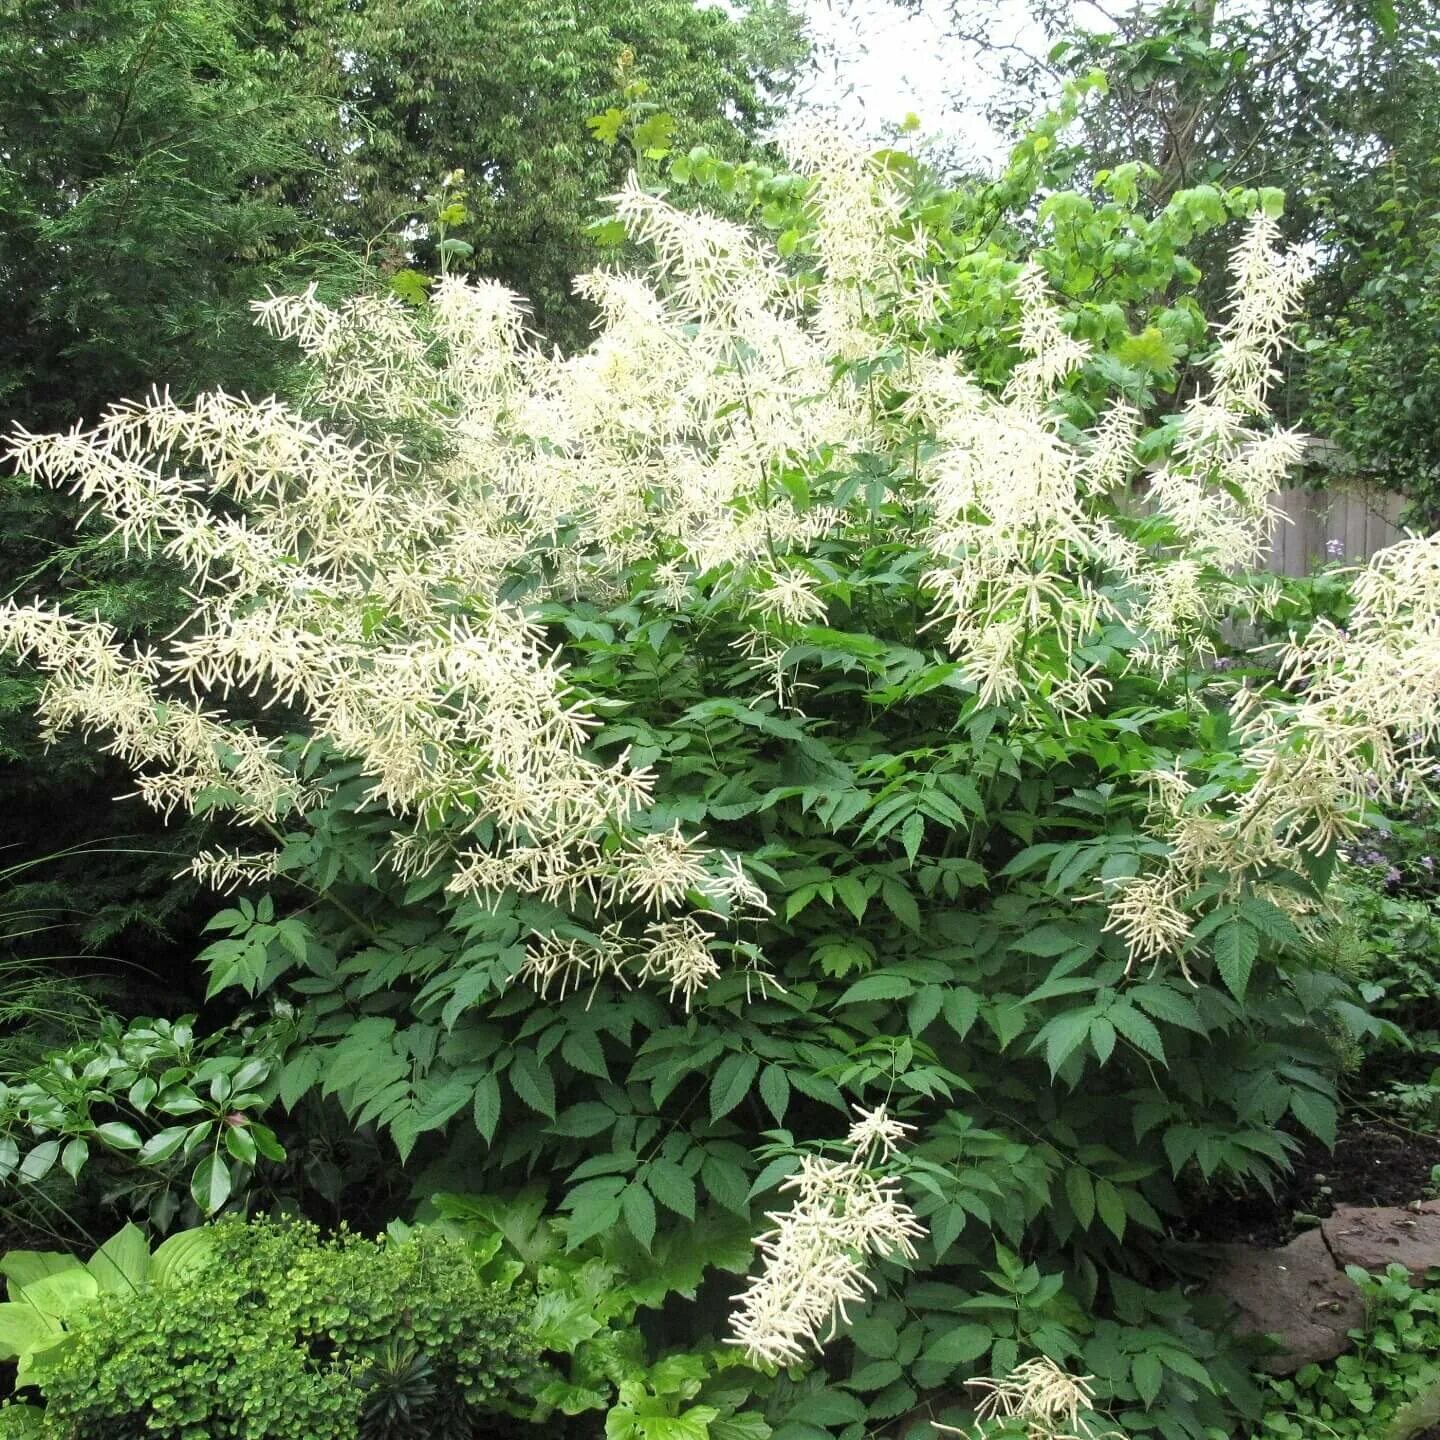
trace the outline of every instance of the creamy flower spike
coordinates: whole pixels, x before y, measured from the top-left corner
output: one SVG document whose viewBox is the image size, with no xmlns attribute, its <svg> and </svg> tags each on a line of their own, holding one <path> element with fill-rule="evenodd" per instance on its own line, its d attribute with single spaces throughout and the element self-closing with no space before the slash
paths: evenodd
<svg viewBox="0 0 1440 1440">
<path fill-rule="evenodd" d="M 1019 1422 L 1027 1440 L 1121 1440 L 1120 1431 L 1097 1432 L 1089 1417 L 1094 1405 L 1093 1377 L 1069 1374 L 1047 1355 L 1024 1361 L 1003 1378 L 983 1378 L 965 1382 L 982 1394 L 975 1412 L 980 1420 L 1000 1419 Z M 970 1432 L 936 1422 L 934 1428 L 943 1433 L 965 1435 Z"/>
<path fill-rule="evenodd" d="M 884 493 L 924 578 L 920 632 L 944 645 L 979 698 L 1035 723 L 1075 723 L 1104 699 L 1111 681 L 1087 651 L 1108 625 L 1137 635 L 1129 660 L 1166 672 L 1188 663 L 1234 595 L 1215 576 L 1262 553 L 1273 521 L 1273 492 L 1298 452 L 1298 436 L 1257 425 L 1306 257 L 1279 253 L 1274 223 L 1257 217 L 1234 254 L 1234 299 L 1204 386 L 1179 415 L 1180 442 L 1150 489 L 1180 543 L 1142 548 L 1117 517 L 1136 464 L 1140 415 L 1120 401 L 1082 435 L 1062 423 L 1057 394 L 1089 359 L 1033 263 L 1014 279 L 1020 363 L 998 395 L 916 335 L 948 308 L 940 242 L 910 219 L 894 172 L 819 117 L 782 138 L 805 182 L 815 280 L 800 288 L 764 238 L 714 217 L 681 211 L 631 178 L 614 199 L 616 213 L 655 258 L 644 273 L 594 272 L 576 283 L 600 315 L 592 344 L 570 357 L 547 351 L 527 333 L 524 301 L 493 282 L 442 277 L 422 313 L 386 295 L 327 305 L 314 289 L 258 303 L 257 319 L 315 362 L 310 412 L 215 392 L 184 408 L 163 395 L 112 409 L 91 432 L 13 438 L 9 456 L 22 470 L 80 493 L 126 544 L 167 555 L 191 574 L 195 613 L 154 655 L 125 649 L 103 626 L 16 604 L 0 614 L 0 641 L 48 670 L 43 722 L 106 732 L 110 748 L 141 770 L 140 793 L 163 809 L 228 803 L 242 818 L 269 824 L 317 799 L 275 739 L 226 718 L 226 698 L 239 692 L 304 712 L 310 736 L 363 767 L 370 799 L 397 817 L 391 865 L 411 878 L 443 867 L 455 896 L 519 889 L 630 921 L 625 966 L 689 1006 L 718 969 L 713 944 L 735 915 L 763 912 L 764 896 L 734 859 L 647 815 L 659 776 L 628 758 L 594 758 L 595 716 L 573 694 L 532 608 L 550 597 L 608 605 L 632 597 L 634 566 L 658 608 L 722 600 L 740 621 L 733 648 L 753 672 L 754 697 L 803 708 L 814 687 L 795 669 L 806 631 L 829 619 L 824 546 L 873 511 L 873 497 L 840 499 L 833 479 L 880 455 L 896 461 Z M 1425 541 L 1371 571 L 1352 641 L 1317 634 L 1286 663 L 1308 687 L 1296 705 L 1240 704 L 1235 717 L 1255 781 L 1224 803 L 1154 818 L 1173 851 L 1167 865 L 1106 887 L 1110 925 L 1144 961 L 1183 949 L 1190 929 L 1183 902 L 1200 867 L 1218 867 L 1239 886 L 1292 841 L 1319 847 L 1349 833 L 1368 773 L 1396 784 L 1409 752 L 1390 738 L 1389 718 L 1429 735 L 1434 643 L 1414 619 L 1435 601 Z M 542 986 L 618 970 L 612 959 L 541 945 L 524 974 Z M 263 859 L 213 854 L 198 863 L 221 886 L 262 873 Z"/>
<path fill-rule="evenodd" d="M 740 1346 L 754 1363 L 781 1365 L 797 1364 L 822 1346 L 849 1317 L 847 1307 L 864 1302 L 876 1287 L 865 1269 L 870 1258 L 918 1258 L 915 1244 L 927 1231 L 900 1196 L 899 1180 L 872 1172 L 870 1165 L 889 1160 L 912 1127 L 893 1120 L 883 1106 L 870 1111 L 860 1109 L 847 1139 L 852 1154 L 844 1161 L 808 1154 L 801 1157 L 800 1169 L 779 1187 L 796 1195 L 790 1210 L 766 1215 L 775 1227 L 754 1241 L 763 1263 L 759 1274 L 737 1299 L 729 1342 Z"/>
</svg>

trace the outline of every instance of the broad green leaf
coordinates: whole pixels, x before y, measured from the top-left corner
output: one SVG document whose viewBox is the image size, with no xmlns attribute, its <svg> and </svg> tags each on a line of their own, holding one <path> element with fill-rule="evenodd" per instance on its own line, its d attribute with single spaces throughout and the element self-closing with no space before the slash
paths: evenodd
<svg viewBox="0 0 1440 1440">
<path fill-rule="evenodd" d="M 4 1274 L 8 1282 L 7 1294 L 11 1300 L 19 1299 L 24 1287 L 48 1276 L 68 1270 L 85 1268 L 83 1261 L 70 1254 L 21 1250 L 7 1251 L 0 1259 L 0 1273 Z"/>
<path fill-rule="evenodd" d="M 36 1146 L 27 1154 L 19 1166 L 18 1179 L 23 1183 L 35 1183 L 44 1178 L 54 1166 L 61 1148 L 59 1141 L 46 1141 Z"/>
<path fill-rule="evenodd" d="M 177 1126 L 165 1129 L 150 1137 L 142 1146 L 137 1157 L 139 1162 L 146 1165 L 158 1164 L 174 1155 L 184 1141 L 188 1132 L 188 1127 Z"/>
<path fill-rule="evenodd" d="M 210 1216 L 218 1212 L 230 1197 L 232 1186 L 232 1180 L 227 1162 L 219 1155 L 212 1153 L 206 1155 L 197 1166 L 192 1175 L 190 1189 L 191 1195 L 203 1215 Z"/>
<path fill-rule="evenodd" d="M 18 1358 L 59 1333 L 61 1328 L 57 1321 L 29 1303 L 0 1303 L 0 1359 L 11 1360 Z"/>
<path fill-rule="evenodd" d="M 151 1258 L 149 1275 L 150 1283 L 156 1287 L 164 1287 L 199 1271 L 208 1261 L 214 1249 L 213 1233 L 207 1228 L 197 1227 L 175 1233 L 157 1246 Z"/>
<path fill-rule="evenodd" d="M 89 1158 L 89 1147 L 85 1140 L 77 1137 L 67 1142 L 61 1154 L 61 1166 L 72 1180 L 77 1179 Z"/>
<path fill-rule="evenodd" d="M 57 1270 L 18 1287 L 12 1284 L 12 1295 L 21 1302 L 32 1306 L 46 1315 L 61 1321 L 98 1297 L 100 1289 L 96 1276 L 81 1265 Z"/>
<path fill-rule="evenodd" d="M 143 1232 L 132 1223 L 125 1226 L 102 1245 L 88 1261 L 88 1268 L 95 1277 L 102 1291 L 115 1294 L 134 1294 L 147 1285 L 151 1262 L 149 1245 Z"/>
</svg>

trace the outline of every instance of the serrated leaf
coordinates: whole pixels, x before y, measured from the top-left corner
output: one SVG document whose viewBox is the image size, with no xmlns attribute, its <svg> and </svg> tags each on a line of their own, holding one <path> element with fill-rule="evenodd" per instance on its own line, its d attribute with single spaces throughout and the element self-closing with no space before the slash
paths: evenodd
<svg viewBox="0 0 1440 1440">
<path fill-rule="evenodd" d="M 1254 964 L 1259 952 L 1259 935 L 1248 923 L 1237 920 L 1223 926 L 1215 932 L 1214 951 L 1217 971 L 1236 1000 L 1243 1001 Z"/>
<path fill-rule="evenodd" d="M 1078 1166 L 1072 1166 L 1066 1171 L 1065 1182 L 1066 1195 L 1081 1227 L 1087 1230 L 1093 1221 L 1096 1208 L 1095 1188 L 1090 1173 Z"/>
<path fill-rule="evenodd" d="M 719 1065 L 712 1079 L 709 1092 L 711 1119 L 718 1120 L 738 1106 L 747 1096 L 760 1068 L 759 1059 L 753 1055 L 731 1052 Z"/>
<path fill-rule="evenodd" d="M 946 1022 L 959 1038 L 965 1039 L 979 1014 L 980 997 L 973 991 L 966 989 L 949 989 L 946 994 L 941 1009 Z"/>
<path fill-rule="evenodd" d="M 1011 950 L 1046 958 L 1058 956 L 1087 943 L 1095 949 L 1093 938 L 1055 924 L 1045 924 L 1008 943 Z"/>
<path fill-rule="evenodd" d="M 1089 1031 L 1091 1016 L 1089 1011 L 1078 1011 L 1059 1016 L 1047 1023 L 1037 1040 L 1044 1037 L 1046 1058 L 1053 1078 L 1064 1064 L 1086 1039 Z"/>
<path fill-rule="evenodd" d="M 933 1367 L 944 1367 L 948 1370 L 980 1358 L 990 1347 L 994 1336 L 986 1325 L 956 1325 L 928 1344 L 919 1358 Z"/>
<path fill-rule="evenodd" d="M 1089 1040 L 1098 1060 L 1102 1066 L 1108 1062 L 1114 1050 L 1116 1042 L 1116 1031 L 1110 1020 L 1102 1016 L 1098 1016 L 1089 1023 Z"/>
<path fill-rule="evenodd" d="M 650 1193 L 644 1186 L 638 1183 L 630 1183 L 621 1194 L 621 1212 L 633 1236 L 647 1252 L 651 1249 L 657 1223 L 655 1205 Z"/>
<path fill-rule="evenodd" d="M 581 1102 L 564 1110 L 550 1128 L 554 1133 L 574 1138 L 591 1138 L 613 1128 L 617 1117 L 610 1107 L 599 1102 Z"/>
<path fill-rule="evenodd" d="M 1138 1010 L 1122 1002 L 1112 1006 L 1104 1016 L 1120 1034 L 1151 1058 L 1162 1064 L 1166 1063 L 1165 1051 L 1159 1031 L 1151 1020 Z"/>
<path fill-rule="evenodd" d="M 777 1124 L 782 1123 L 788 1106 L 791 1089 L 789 1080 L 783 1067 L 775 1064 L 768 1064 L 760 1075 L 759 1088 L 761 1097 Z"/>
<path fill-rule="evenodd" d="M 1296 1090 L 1291 1095 L 1289 1109 L 1297 1121 L 1327 1146 L 1333 1148 L 1335 1143 L 1338 1117 L 1337 1106 L 1330 1100 L 1307 1090 Z"/>
<path fill-rule="evenodd" d="M 567 1032 L 561 1044 L 561 1056 L 577 1070 L 597 1078 L 609 1080 L 609 1072 L 601 1041 L 595 1031 L 583 1030 L 572 1030 Z"/>
<path fill-rule="evenodd" d="M 490 1073 L 480 1078 L 475 1085 L 473 1105 L 473 1117 L 476 1128 L 488 1144 L 492 1144 L 501 1115 L 502 1105 L 501 1089 L 496 1074 Z"/>
<path fill-rule="evenodd" d="M 905 976 L 877 974 L 865 977 L 851 985 L 836 1002 L 836 1006 L 908 998 L 914 991 L 914 983 Z"/>
<path fill-rule="evenodd" d="M 554 1080 L 548 1065 L 531 1050 L 521 1049 L 516 1051 L 508 1075 L 511 1085 L 519 1099 L 532 1109 L 554 1121 L 556 1114 Z"/>
<path fill-rule="evenodd" d="M 694 1220 L 696 1199 L 694 1180 L 675 1163 L 662 1159 L 658 1159 L 651 1162 L 643 1173 L 645 1183 L 659 1202 L 688 1220 Z"/>
<path fill-rule="evenodd" d="M 1110 1181 L 1102 1178 L 1096 1181 L 1094 1185 L 1096 1210 L 1101 1220 L 1118 1241 L 1123 1239 L 1127 1222 L 1127 1213 L 1120 1193 Z"/>
<path fill-rule="evenodd" d="M 1143 1352 L 1133 1357 L 1131 1373 L 1137 1392 L 1148 1411 L 1159 1393 L 1163 1378 L 1163 1368 L 1159 1359 L 1150 1352 Z"/>
</svg>

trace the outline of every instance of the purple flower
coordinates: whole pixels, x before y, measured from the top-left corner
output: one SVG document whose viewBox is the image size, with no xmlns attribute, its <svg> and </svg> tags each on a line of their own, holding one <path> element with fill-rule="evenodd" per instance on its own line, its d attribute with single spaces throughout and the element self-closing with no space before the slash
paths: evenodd
<svg viewBox="0 0 1440 1440">
<path fill-rule="evenodd" d="M 1435 867 L 1435 862 L 1432 856 L 1428 855 L 1420 856 L 1420 863 L 1426 871 L 1433 874 Z"/>
<path fill-rule="evenodd" d="M 1385 877 L 1386 884 L 1391 885 L 1395 885 L 1399 884 L 1402 878 L 1401 873 L 1396 867 L 1392 866 L 1387 871 Z"/>
<path fill-rule="evenodd" d="M 1326 542 L 1325 549 L 1327 557 L 1332 560 L 1338 560 L 1344 557 L 1345 549 L 1343 539 L 1333 538 Z"/>
</svg>

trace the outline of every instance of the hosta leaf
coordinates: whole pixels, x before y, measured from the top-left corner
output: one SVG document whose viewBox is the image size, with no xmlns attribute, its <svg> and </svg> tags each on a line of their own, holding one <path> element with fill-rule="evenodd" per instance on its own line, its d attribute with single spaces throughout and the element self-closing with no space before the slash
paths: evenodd
<svg viewBox="0 0 1440 1440">
<path fill-rule="evenodd" d="M 151 1262 L 149 1244 L 143 1232 L 133 1224 L 127 1224 L 100 1247 L 88 1262 L 88 1268 L 95 1277 L 102 1291 L 117 1294 L 135 1293 L 147 1285 Z"/>
</svg>

